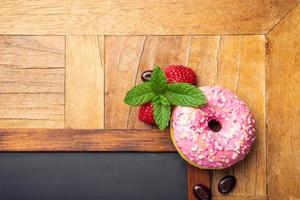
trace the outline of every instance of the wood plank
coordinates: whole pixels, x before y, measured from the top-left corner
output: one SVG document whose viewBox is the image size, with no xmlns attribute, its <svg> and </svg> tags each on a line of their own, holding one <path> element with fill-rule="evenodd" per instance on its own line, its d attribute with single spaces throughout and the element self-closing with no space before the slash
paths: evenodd
<svg viewBox="0 0 300 200">
<path fill-rule="evenodd" d="M 212 85 L 216 84 L 230 89 L 234 92 L 250 106 L 254 114 L 257 121 L 257 141 L 253 150 L 246 160 L 231 168 L 223 170 L 216 170 L 213 172 L 212 185 L 212 191 L 214 195 L 218 194 L 217 185 L 220 179 L 227 174 L 234 174 L 238 179 L 239 183 L 232 194 L 239 195 L 266 195 L 266 162 L 265 158 L 266 154 L 265 147 L 265 121 L 264 108 L 265 102 L 264 98 L 265 62 L 264 36 L 212 36 L 208 37 L 196 36 L 192 36 L 189 65 L 196 71 L 199 78 L 199 85 Z"/>
<path fill-rule="evenodd" d="M 163 68 L 171 64 L 181 64 L 186 65 L 188 64 L 189 54 L 189 50 L 190 46 L 191 36 L 160 36 L 162 37 L 158 37 L 159 43 L 157 47 L 157 52 L 155 58 L 155 64 Z M 154 36 L 150 37 L 151 38 Z"/>
<path fill-rule="evenodd" d="M 44 119 L 36 119 L 18 118 L 4 118 L 6 119 L 1 119 L 1 128 L 19 128 L 17 127 L 26 128 L 45 128 L 43 127 L 50 128 L 63 128 L 64 126 L 63 120 Z"/>
<path fill-rule="evenodd" d="M 232 90 L 243 100 L 250 106 L 256 120 L 256 137 L 257 139 L 254 148 L 246 159 L 233 168 L 233 173 L 240 182 L 232 193 L 236 195 L 266 195 L 266 155 L 265 120 L 265 40 L 263 36 L 254 36 L 250 37 L 242 36 L 236 40 L 231 37 L 224 37 L 223 47 L 220 54 L 220 60 L 219 73 L 221 76 L 217 78 L 217 84 L 220 84 Z"/>
<path fill-rule="evenodd" d="M 126 92 L 132 87 L 133 87 L 137 79 L 139 79 L 137 72 L 139 67 L 146 36 L 137 36 L 133 37 L 123 36 L 119 37 L 107 36 L 105 40 L 105 128 L 110 129 L 114 129 L 118 128 L 123 129 L 127 128 L 129 125 L 129 117 L 131 108 L 124 103 L 123 102 Z M 141 124 L 137 126 L 145 126 Z M 135 120 L 134 122 L 140 123 Z"/>
<path fill-rule="evenodd" d="M 87 129 L 104 128 L 104 67 L 103 63 L 104 39 L 103 35 L 98 41 L 98 36 L 67 36 L 66 41 L 66 81 L 65 114 L 65 127 L 70 128 L 82 128 Z"/>
<path fill-rule="evenodd" d="M 202 34 L 260 34 L 265 33 L 269 30 L 296 4 L 296 0 L 283 0 L 279 1 L 271 0 L 255 1 L 233 0 L 222 1 L 208 0 L 171 1 L 173 2 L 153 0 L 140 1 L 128 0 L 124 1 L 112 0 L 91 0 L 87 1 L 81 0 L 74 1 L 70 0 L 58 1 L 60 0 L 46 0 L 42 1 L 26 0 L 2 0 L 0 3 L 0 34 L 61 35 L 143 35 L 179 35 Z"/>
<path fill-rule="evenodd" d="M 64 67 L 65 63 L 64 52 L 65 42 L 64 37 L 58 36 L 0 36 L 0 123 L 0 127 L 10 128 L 15 127 L 28 127 L 60 128 L 64 127 L 64 81 L 65 71 Z"/>
<path fill-rule="evenodd" d="M 49 152 L 56 151 L 73 151 L 71 152 L 84 151 L 92 152 L 99 151 L 117 151 L 121 152 L 125 151 L 144 152 L 175 152 L 175 151 L 168 133 L 164 132 L 148 130 L 116 130 L 94 129 L 0 129 L 0 151 L 10 151 L 14 152 L 19 151 L 24 151 L 28 152 L 37 151 Z"/>
<path fill-rule="evenodd" d="M 267 69 L 268 74 L 267 83 L 267 109 L 268 145 L 268 188 L 270 199 L 287 199 L 300 198 L 300 184 L 299 180 L 300 170 L 300 134 L 299 136 L 300 127 L 299 123 L 300 115 L 299 109 L 300 105 L 300 93 L 299 89 L 300 85 L 300 61 L 299 57 L 300 53 L 300 4 L 268 35 L 269 49 Z"/>
<path fill-rule="evenodd" d="M 210 182 L 210 175 L 208 170 L 199 169 L 189 164 L 188 165 L 188 169 L 187 173 L 188 179 L 188 200 L 197 200 L 197 199 L 194 194 L 193 191 L 194 186 L 200 184 L 207 186 L 209 188 L 211 187 Z"/>
<path fill-rule="evenodd" d="M 152 69 L 154 65 L 159 43 L 160 42 L 158 37 L 147 37 L 147 35 L 145 39 L 143 42 L 143 47 L 140 53 L 138 68 L 136 72 L 135 77 L 134 85 L 142 83 L 141 76 L 142 73 L 147 70 L 151 70 Z M 130 108 L 127 119 L 127 124 L 126 128 L 131 129 L 152 129 L 153 127 L 146 124 L 137 120 L 138 112 L 139 108 L 137 107 L 130 107 Z"/>
<path fill-rule="evenodd" d="M 196 72 L 198 81 L 198 86 L 209 85 L 214 85 L 216 81 L 215 78 L 217 77 L 218 69 L 218 60 L 220 48 L 221 41 L 221 37 L 219 36 L 193 36 L 191 42 L 190 50 L 189 63 L 188 65 Z"/>
<path fill-rule="evenodd" d="M 0 116 L 1 120 L 3 119 L 12 120 L 16 119 L 41 120 L 58 121 L 64 115 L 63 110 L 64 103 L 63 99 L 62 94 L 48 93 L 50 94 L 37 94 L 39 93 L 27 94 L 18 93 L 14 94 L 8 93 L 0 94 Z"/>
</svg>

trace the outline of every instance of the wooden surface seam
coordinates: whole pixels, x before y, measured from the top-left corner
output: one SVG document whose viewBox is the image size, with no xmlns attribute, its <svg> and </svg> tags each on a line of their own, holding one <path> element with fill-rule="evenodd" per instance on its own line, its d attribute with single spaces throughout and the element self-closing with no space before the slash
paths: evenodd
<svg viewBox="0 0 300 200">
<path fill-rule="evenodd" d="M 280 23 L 284 22 L 287 16 L 295 9 L 296 9 L 297 6 L 299 6 L 299 2 L 296 3 L 298 4 L 296 4 L 291 8 L 277 21 L 265 34 L 266 35 L 267 35 L 271 32 L 277 27 L 280 26 Z"/>
</svg>

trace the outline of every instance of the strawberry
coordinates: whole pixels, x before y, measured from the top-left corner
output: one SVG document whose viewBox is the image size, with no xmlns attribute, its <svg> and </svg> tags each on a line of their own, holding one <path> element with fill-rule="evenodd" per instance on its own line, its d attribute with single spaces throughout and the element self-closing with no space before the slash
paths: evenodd
<svg viewBox="0 0 300 200">
<path fill-rule="evenodd" d="M 145 103 L 147 104 L 143 104 L 139 109 L 138 118 L 141 119 L 139 120 L 148 124 L 153 124 L 151 125 L 155 124 L 153 113 L 153 104 L 151 103 Z"/>
<path fill-rule="evenodd" d="M 171 65 L 163 69 L 168 83 L 174 83 L 181 82 L 193 84 L 195 85 L 196 83 L 196 75 L 194 71 L 190 68 L 182 65 Z"/>
</svg>

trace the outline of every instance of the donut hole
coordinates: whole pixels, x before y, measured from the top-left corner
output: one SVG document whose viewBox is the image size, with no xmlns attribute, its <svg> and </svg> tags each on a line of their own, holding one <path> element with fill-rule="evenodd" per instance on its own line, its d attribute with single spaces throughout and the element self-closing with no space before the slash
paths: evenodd
<svg viewBox="0 0 300 200">
<path fill-rule="evenodd" d="M 214 132 L 218 132 L 222 129 L 222 125 L 221 124 L 218 120 L 214 119 L 212 119 L 208 122 L 208 126 L 210 130 Z"/>
</svg>

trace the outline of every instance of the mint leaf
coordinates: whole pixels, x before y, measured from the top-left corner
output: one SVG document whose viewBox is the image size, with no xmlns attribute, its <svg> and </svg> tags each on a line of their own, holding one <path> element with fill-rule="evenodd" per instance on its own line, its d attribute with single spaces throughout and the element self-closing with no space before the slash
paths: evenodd
<svg viewBox="0 0 300 200">
<path fill-rule="evenodd" d="M 167 98 L 162 95 L 157 95 L 153 100 L 153 102 L 159 102 L 163 105 L 170 105 L 170 102 L 166 99 Z"/>
<path fill-rule="evenodd" d="M 164 94 L 167 88 L 167 81 L 165 76 L 163 70 L 158 67 L 155 67 L 152 73 L 150 82 L 153 90 L 156 94 Z"/>
<path fill-rule="evenodd" d="M 151 85 L 151 83 L 147 82 L 135 86 L 129 91 L 128 91 L 124 100 L 125 103 L 132 106 L 136 106 L 141 105 L 148 102 L 152 101 L 153 99 L 156 95 L 153 91 Z"/>
<path fill-rule="evenodd" d="M 171 104 L 179 106 L 193 106 L 193 107 L 197 106 L 201 106 L 207 104 L 207 100 L 205 96 L 202 91 L 198 88 L 196 86 L 185 83 L 176 83 L 172 84 L 169 84 L 165 96 Z"/>
<path fill-rule="evenodd" d="M 154 108 L 154 118 L 157 125 L 162 132 L 169 124 L 170 116 L 171 112 L 171 108 L 170 104 L 166 98 L 162 96 L 158 96 L 160 97 L 156 99 L 157 100 L 153 102 Z"/>
</svg>

